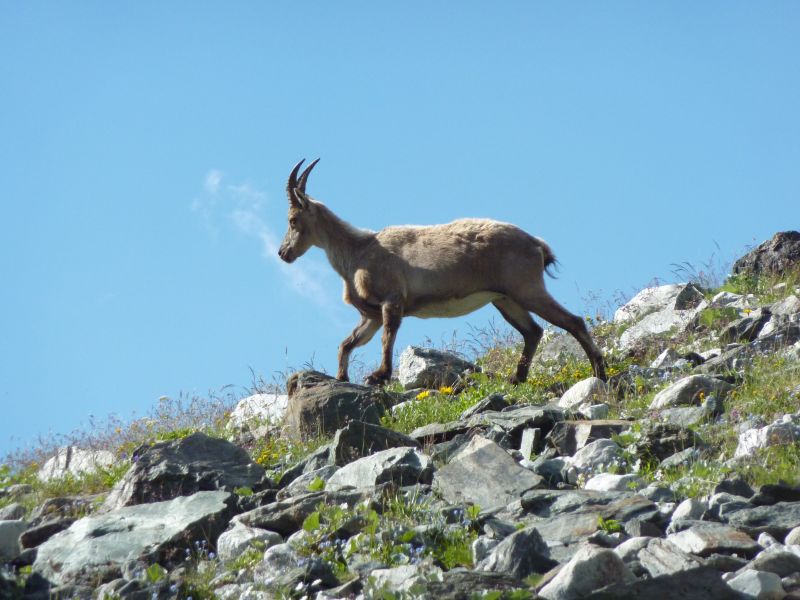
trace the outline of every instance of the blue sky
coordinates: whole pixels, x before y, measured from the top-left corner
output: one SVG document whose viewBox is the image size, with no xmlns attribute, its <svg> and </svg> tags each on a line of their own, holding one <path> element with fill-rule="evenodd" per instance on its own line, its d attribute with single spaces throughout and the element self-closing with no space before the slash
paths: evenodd
<svg viewBox="0 0 800 600">
<path fill-rule="evenodd" d="M 630 295 L 655 277 L 674 281 L 671 263 L 726 262 L 780 230 L 800 228 L 798 201 L 800 186 L 800 4 L 727 2 L 437 3 L 310 2 L 194 3 L 5 2 L 0 20 L 0 165 L 3 187 L 0 226 L 0 398 L 0 452 L 29 443 L 37 434 L 66 433 L 92 416 L 145 414 L 161 395 L 204 394 L 229 384 L 243 388 L 251 383 L 250 369 L 266 378 L 307 363 L 335 372 L 336 347 L 358 321 L 355 311 L 341 303 L 341 285 L 318 249 L 289 266 L 278 263 L 274 247 L 285 231 L 285 180 L 297 159 L 321 157 L 308 191 L 355 225 L 375 229 L 391 224 L 443 222 L 475 215 L 510 221 L 549 241 L 561 262 L 560 278 L 549 285 L 554 295 L 573 312 L 587 312 L 621 292 Z M 430 339 L 436 345 L 497 319 L 490 308 L 458 320 L 404 321 L 396 348 Z M 358 355 L 370 365 L 379 359 L 377 338 Z"/>
</svg>

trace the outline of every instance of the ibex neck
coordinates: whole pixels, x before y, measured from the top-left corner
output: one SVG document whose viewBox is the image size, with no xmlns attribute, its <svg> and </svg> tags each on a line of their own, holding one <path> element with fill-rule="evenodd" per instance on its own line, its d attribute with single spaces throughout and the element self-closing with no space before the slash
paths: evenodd
<svg viewBox="0 0 800 600">
<path fill-rule="evenodd" d="M 340 218 L 322 204 L 318 203 L 318 226 L 317 235 L 320 247 L 325 251 L 330 263 L 340 276 L 347 279 L 352 276 L 352 269 L 353 259 L 360 247 L 374 235 L 371 231 L 356 228 Z"/>
</svg>

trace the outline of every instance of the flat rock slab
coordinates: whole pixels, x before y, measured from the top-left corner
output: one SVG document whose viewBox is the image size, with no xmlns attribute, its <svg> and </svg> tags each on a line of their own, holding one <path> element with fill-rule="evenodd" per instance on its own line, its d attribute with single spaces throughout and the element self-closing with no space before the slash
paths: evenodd
<svg viewBox="0 0 800 600">
<path fill-rule="evenodd" d="M 730 526 L 719 523 L 709 522 L 667 536 L 667 540 L 686 552 L 703 557 L 716 553 L 734 553 L 749 557 L 754 556 L 761 548 L 759 544 L 746 534 Z"/>
<path fill-rule="evenodd" d="M 579 548 L 570 560 L 539 592 L 539 596 L 548 600 L 581 600 L 593 591 L 615 583 L 632 581 L 634 576 L 619 556 L 611 550 L 590 545 L 586 545 Z"/>
<path fill-rule="evenodd" d="M 626 600 L 635 599 L 658 600 L 674 600 L 678 598 L 682 600 L 741 600 L 741 596 L 725 584 L 717 570 L 707 567 L 699 567 L 694 569 L 680 571 L 648 579 L 643 579 L 629 583 L 615 584 L 585 596 L 585 600 Z"/>
<path fill-rule="evenodd" d="M 400 447 L 387 449 L 359 459 L 344 466 L 331 476 L 326 483 L 326 489 L 334 490 L 345 487 L 364 488 L 370 488 L 383 483 L 393 482 L 399 486 L 413 485 L 418 483 L 429 484 L 433 473 L 433 464 L 431 459 L 414 447 Z"/>
<path fill-rule="evenodd" d="M 421 447 L 420 443 L 412 437 L 396 431 L 377 425 L 360 421 L 352 421 L 337 431 L 331 445 L 335 465 L 343 466 L 349 463 L 377 452 L 399 447 Z"/>
<path fill-rule="evenodd" d="M 255 488 L 268 482 L 263 468 L 252 460 L 245 450 L 225 440 L 211 437 L 198 431 L 182 439 L 157 443 L 152 446 L 142 446 L 135 452 L 136 462 L 110 492 L 103 506 L 104 510 L 115 510 L 124 506 L 161 501 L 192 494 L 198 491 L 222 490 L 229 491 L 242 487 Z"/>
<path fill-rule="evenodd" d="M 446 423 L 433 423 L 417 428 L 410 433 L 409 437 L 426 444 L 436 444 L 449 441 L 458 435 L 468 432 L 471 427 L 466 421 L 453 421 Z"/>
<path fill-rule="evenodd" d="M 564 410 L 554 405 L 523 405 L 511 407 L 499 412 L 493 411 L 487 411 L 475 415 L 468 420 L 468 427 L 491 426 L 498 426 L 511 436 L 521 432 L 525 428 L 539 428 L 546 432 L 550 430 L 556 422 L 564 421 Z"/>
<path fill-rule="evenodd" d="M 424 598 L 434 598 L 438 600 L 464 600 L 478 597 L 487 592 L 498 592 L 509 591 L 527 587 L 521 582 L 508 574 L 469 570 L 461 568 L 456 568 L 442 573 L 442 581 L 430 581 L 426 586 Z"/>
<path fill-rule="evenodd" d="M 108 581 L 121 576 L 121 568 L 127 561 L 134 560 L 159 563 L 166 567 L 183 559 L 185 548 L 192 546 L 196 540 L 215 540 L 225 528 L 232 514 L 234 501 L 231 494 L 221 491 L 205 491 L 167 501 L 127 507 L 108 513 L 86 517 L 75 522 L 67 529 L 53 536 L 39 547 L 33 570 L 55 584 L 60 585 L 81 581 L 96 583 L 100 580 Z"/>
<path fill-rule="evenodd" d="M 673 407 L 698 405 L 702 403 L 703 399 L 713 394 L 718 398 L 724 398 L 733 387 L 726 382 L 706 375 L 691 375 L 679 380 L 658 393 L 653 399 L 649 407 L 650 411 Z"/>
<path fill-rule="evenodd" d="M 653 538 L 638 553 L 637 558 L 641 565 L 652 577 L 656 577 L 699 567 L 702 563 L 696 558 L 691 556 L 685 551 L 669 541 L 659 538 Z"/>
<path fill-rule="evenodd" d="M 770 506 L 759 506 L 732 511 L 721 516 L 722 520 L 726 522 L 734 528 L 739 529 L 752 536 L 756 536 L 764 531 L 777 539 L 783 539 L 786 534 L 800 523 L 800 502 L 780 502 Z"/>
<path fill-rule="evenodd" d="M 544 478 L 520 466 L 508 453 L 495 443 L 480 436 L 475 436 L 448 464 L 438 470 L 434 475 L 433 484 L 447 501 L 453 504 L 477 504 L 484 510 L 500 508 L 521 497 L 524 492 L 544 485 Z"/>
</svg>

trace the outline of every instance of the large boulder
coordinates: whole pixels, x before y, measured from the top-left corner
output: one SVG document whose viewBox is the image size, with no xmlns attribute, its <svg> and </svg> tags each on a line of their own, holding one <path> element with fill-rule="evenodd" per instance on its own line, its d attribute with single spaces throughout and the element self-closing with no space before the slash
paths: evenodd
<svg viewBox="0 0 800 600">
<path fill-rule="evenodd" d="M 33 570 L 55 585 L 62 585 L 82 582 L 95 584 L 121 577 L 123 566 L 130 561 L 139 561 L 151 564 L 156 562 L 167 567 L 185 560 L 185 550 L 199 540 L 215 541 L 227 524 L 233 513 L 234 497 L 225 491 L 207 491 L 166 501 L 127 507 L 107 513 L 94 515 L 80 519 L 39 546 Z"/>
<path fill-rule="evenodd" d="M 499 508 L 519 498 L 526 491 L 544 485 L 544 478 L 520 466 L 508 453 L 495 443 L 480 436 L 475 436 L 449 463 L 438 470 L 434 476 L 434 485 L 446 500 L 452 504 L 470 503 L 479 505 L 483 509 Z"/>
<path fill-rule="evenodd" d="M 40 481 L 45 482 L 70 476 L 79 477 L 97 472 L 99 470 L 105 469 L 113 465 L 115 461 L 114 453 L 104 450 L 88 450 L 79 448 L 75 446 L 68 446 L 59 449 L 55 455 L 47 460 L 37 472 L 37 476 Z"/>
<path fill-rule="evenodd" d="M 735 262 L 732 269 L 734 274 L 746 273 L 782 275 L 800 266 L 800 232 L 796 231 L 777 232 L 771 239 L 764 242 Z"/>
<path fill-rule="evenodd" d="M 351 462 L 377 452 L 398 447 L 421 447 L 420 443 L 414 438 L 396 431 L 377 425 L 356 420 L 348 422 L 343 428 L 337 430 L 331 445 L 331 451 L 334 463 L 340 467 Z"/>
<path fill-rule="evenodd" d="M 649 337 L 669 331 L 674 328 L 683 329 L 705 305 L 702 294 L 693 284 L 670 284 L 661 286 L 646 288 L 642 290 L 632 299 L 615 312 L 614 322 L 621 324 L 633 323 L 620 336 L 619 345 L 622 350 L 630 350 Z"/>
<path fill-rule="evenodd" d="M 579 548 L 571 560 L 560 570 L 556 576 L 539 591 L 539 596 L 548 600 L 581 600 L 594 591 L 611 584 L 634 581 L 635 577 L 623 562 L 612 550 L 587 545 Z"/>
<path fill-rule="evenodd" d="M 547 545 L 535 527 L 531 526 L 520 530 L 508 536 L 492 549 L 488 555 L 477 567 L 482 570 L 504 573 L 521 580 L 535 573 L 543 573 L 558 564 L 550 558 Z"/>
<path fill-rule="evenodd" d="M 227 426 L 233 429 L 242 429 L 259 425 L 275 423 L 283 418 L 288 402 L 288 395 L 271 393 L 259 393 L 248 396 L 239 401 L 231 413 Z"/>
<path fill-rule="evenodd" d="M 331 476 L 326 483 L 326 489 L 333 490 L 346 487 L 363 488 L 371 488 L 382 483 L 393 482 L 400 486 L 412 485 L 418 483 L 430 484 L 433 471 L 433 464 L 430 458 L 413 447 L 400 447 L 387 449 L 359 459 L 344 466 Z"/>
<path fill-rule="evenodd" d="M 169 499 L 192 494 L 198 491 L 220 490 L 233 491 L 237 488 L 259 488 L 270 483 L 263 468 L 252 460 L 245 450 L 225 440 L 214 438 L 199 431 L 182 439 L 157 443 L 152 446 L 142 446 L 135 453 L 135 462 L 123 478 L 117 483 L 109 494 L 103 506 L 104 510 L 113 510 L 126 506 Z"/>
<path fill-rule="evenodd" d="M 442 386 L 452 386 L 466 373 L 473 372 L 478 369 L 475 365 L 452 353 L 428 348 L 409 346 L 401 354 L 398 366 L 398 379 L 405 389 L 426 388 L 438 388 Z"/>
<path fill-rule="evenodd" d="M 673 407 L 699 405 L 706 398 L 713 395 L 722 400 L 733 387 L 725 381 L 704 375 L 693 375 L 683 378 L 656 394 L 649 406 L 650 411 Z"/>
<path fill-rule="evenodd" d="M 377 424 L 390 403 L 388 396 L 378 388 L 358 385 L 339 381 L 327 375 L 313 371 L 304 371 L 293 374 L 287 382 L 288 404 L 284 422 L 286 428 L 291 435 L 305 439 L 332 434 L 350 421 L 355 420 Z"/>
<path fill-rule="evenodd" d="M 20 535 L 27 529 L 28 525 L 24 520 L 6 520 L 0 522 L 0 562 L 7 562 L 17 557 L 21 550 L 19 539 Z"/>
</svg>

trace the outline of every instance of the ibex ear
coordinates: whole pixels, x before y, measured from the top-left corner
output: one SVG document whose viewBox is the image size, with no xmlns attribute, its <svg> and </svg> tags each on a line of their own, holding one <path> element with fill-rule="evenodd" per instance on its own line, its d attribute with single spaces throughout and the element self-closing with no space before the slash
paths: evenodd
<svg viewBox="0 0 800 600">
<path fill-rule="evenodd" d="M 306 198 L 295 190 L 293 190 L 288 193 L 290 207 L 294 207 L 303 210 L 308 207 L 308 202 Z"/>
</svg>

